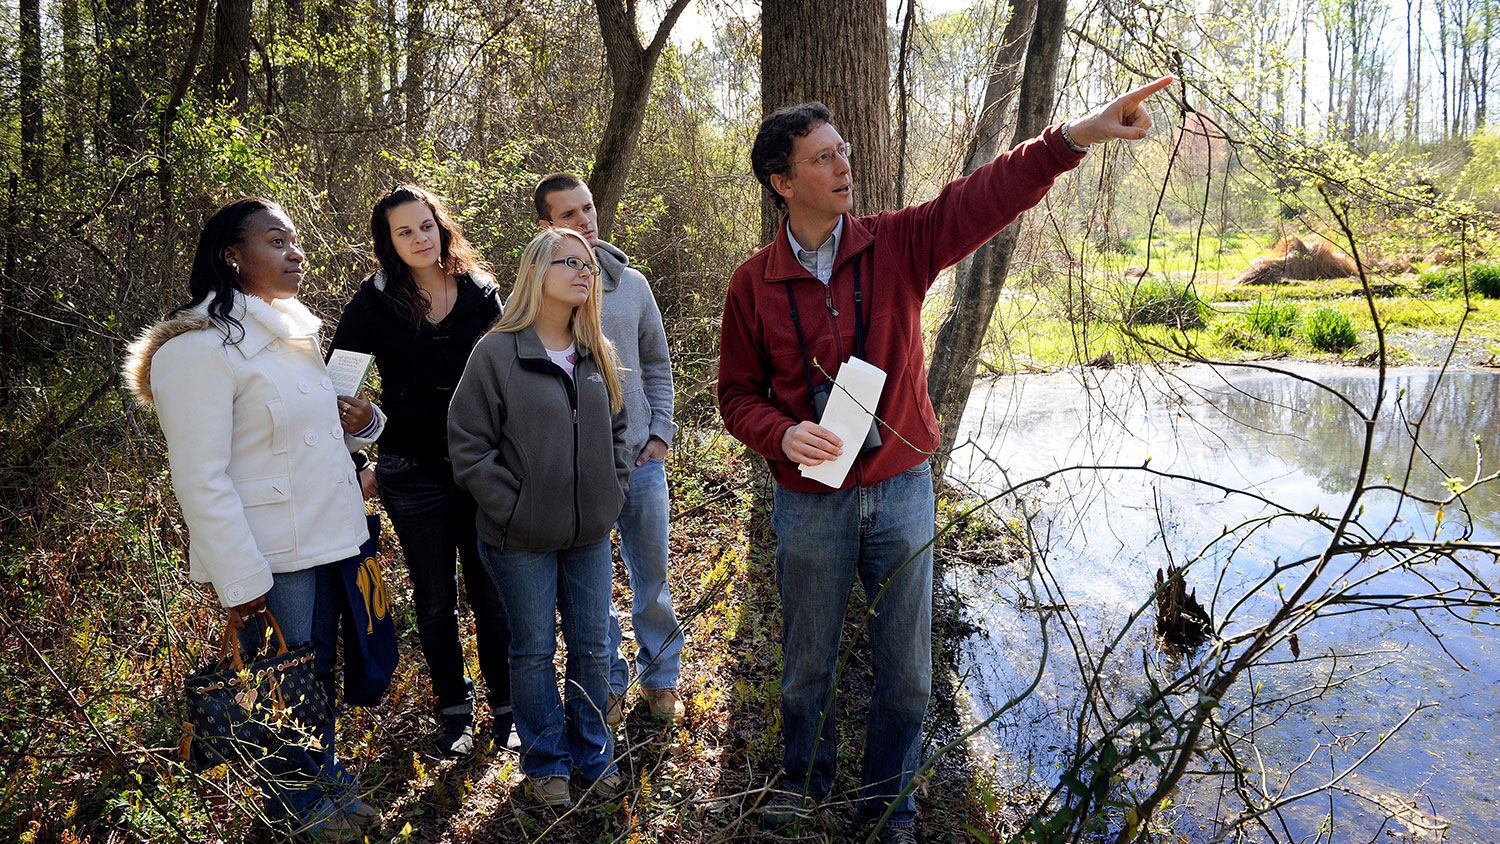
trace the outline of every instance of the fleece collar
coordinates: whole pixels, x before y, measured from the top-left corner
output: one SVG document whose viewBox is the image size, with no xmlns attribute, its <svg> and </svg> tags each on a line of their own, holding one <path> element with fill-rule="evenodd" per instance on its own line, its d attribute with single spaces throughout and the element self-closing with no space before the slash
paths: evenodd
<svg viewBox="0 0 1500 844">
<path fill-rule="evenodd" d="M 281 299 L 268 303 L 258 297 L 235 293 L 231 315 L 242 324 L 244 337 L 232 346 L 248 359 L 278 338 L 289 341 L 316 337 L 323 323 L 295 298 Z M 210 300 L 206 300 L 195 309 L 207 315 Z"/>
</svg>

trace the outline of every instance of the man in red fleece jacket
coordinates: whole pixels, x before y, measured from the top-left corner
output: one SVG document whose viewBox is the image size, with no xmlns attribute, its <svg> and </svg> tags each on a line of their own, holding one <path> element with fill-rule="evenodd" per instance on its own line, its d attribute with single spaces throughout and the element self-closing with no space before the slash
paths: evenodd
<svg viewBox="0 0 1500 844">
<path fill-rule="evenodd" d="M 930 644 L 934 500 L 928 457 L 939 444 L 937 421 L 928 397 L 920 318 L 927 290 L 941 271 L 963 259 L 1043 198 L 1057 176 L 1076 166 L 1092 143 L 1144 138 L 1152 123 L 1142 103 L 1173 80 L 1168 76 L 1133 91 L 1083 119 L 1054 126 L 945 188 L 930 202 L 865 217 L 853 218 L 849 151 L 822 103 L 809 103 L 780 110 L 763 120 L 750 155 L 755 175 L 786 215 L 774 240 L 736 269 L 723 315 L 718 391 L 720 412 L 730 433 L 766 458 L 776 482 L 773 513 L 783 625 L 782 713 L 785 748 L 781 789 L 762 812 L 761 825 L 779 829 L 799 819 L 834 786 L 837 735 L 833 691 L 842 622 L 856 575 L 867 592 L 874 675 L 865 743 L 859 820 L 874 821 L 896 800 L 879 840 L 913 842 L 914 802 L 907 788 L 918 766 L 921 728 L 931 684 Z M 848 444 L 815 422 L 823 403 L 813 404 L 852 354 L 887 373 L 876 411 L 879 437 Z M 803 477 L 797 467 L 836 459 L 845 447 L 862 449 L 840 490 Z"/>
</svg>

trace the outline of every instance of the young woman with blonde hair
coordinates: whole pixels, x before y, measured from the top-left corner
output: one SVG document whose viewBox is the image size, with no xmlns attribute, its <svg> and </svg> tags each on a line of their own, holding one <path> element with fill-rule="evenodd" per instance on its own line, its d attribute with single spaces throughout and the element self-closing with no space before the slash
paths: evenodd
<svg viewBox="0 0 1500 844">
<path fill-rule="evenodd" d="M 613 739 L 605 720 L 609 694 L 607 633 L 612 571 L 609 533 L 621 509 L 631 467 L 625 444 L 626 421 L 616 355 L 600 326 L 600 285 L 592 251 L 583 236 L 570 229 L 548 228 L 525 248 L 514 289 L 498 324 L 477 343 L 453 398 L 449 415 L 449 445 L 455 480 L 478 500 L 480 555 L 505 599 L 511 630 L 510 666 L 516 728 L 520 738 L 522 766 L 535 799 L 555 809 L 572 805 L 569 779 L 574 770 L 598 798 L 616 797 L 627 783 L 613 762 Z M 553 666 L 558 614 L 566 647 L 566 704 L 559 697 Z"/>
</svg>

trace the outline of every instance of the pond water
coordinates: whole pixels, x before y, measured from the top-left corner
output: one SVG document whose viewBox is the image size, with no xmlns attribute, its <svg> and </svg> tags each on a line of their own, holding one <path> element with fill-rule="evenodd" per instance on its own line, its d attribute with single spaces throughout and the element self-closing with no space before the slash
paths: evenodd
<svg viewBox="0 0 1500 844">
<path fill-rule="evenodd" d="M 1448 611 L 1327 613 L 1299 632 L 1300 659 L 1284 643 L 1238 684 L 1225 703 L 1230 711 L 1256 700 L 1293 696 L 1297 705 L 1262 708 L 1255 717 L 1255 750 L 1239 749 L 1270 787 L 1286 785 L 1288 795 L 1323 784 L 1364 755 L 1414 709 L 1429 703 L 1331 792 L 1286 808 L 1277 838 L 1312 838 L 1331 812 L 1336 841 L 1369 841 L 1446 823 L 1446 841 L 1500 842 L 1500 661 L 1496 661 L 1496 609 L 1464 606 Z M 958 435 L 948 477 L 989 495 L 1064 467 L 1141 466 L 1251 492 L 1294 512 L 1343 513 L 1365 448 L 1365 428 L 1343 401 L 1301 379 L 1316 379 L 1365 409 L 1373 406 L 1378 382 L 1374 370 L 1277 363 L 1287 374 L 1208 368 L 1086 370 L 998 379 L 977 385 Z M 1116 634 L 1124 639 L 1100 677 L 1104 693 L 1127 710 L 1145 688 L 1145 668 L 1168 676 L 1185 664 L 1161 652 L 1149 612 L 1132 626 L 1128 617 L 1150 598 L 1158 566 L 1187 563 L 1226 529 L 1275 512 L 1264 501 L 1187 480 L 1161 478 L 1135 469 L 1079 469 L 1025 488 L 1045 566 L 1025 562 L 951 573 L 980 632 L 961 647 L 971 715 L 977 724 L 1027 687 L 1038 670 L 1041 618 L 1031 590 L 1041 582 L 1054 584 L 1041 603 L 1066 604 L 1074 626 L 1096 654 Z M 1373 436 L 1371 482 L 1403 483 L 1415 495 L 1441 498 L 1448 477 L 1473 478 L 1500 467 L 1500 373 L 1403 368 L 1389 370 L 1386 400 Z M 1084 685 L 1076 650 L 1053 613 L 1050 656 L 1036 691 L 975 736 L 995 757 L 1001 780 L 1053 783 L 1075 744 Z M 1284 519 L 1249 534 L 1243 542 L 1215 542 L 1185 577 L 1219 624 L 1238 600 L 1230 633 L 1267 618 L 1278 602 L 1275 585 L 1257 586 L 1274 564 L 1318 554 L 1329 534 L 1306 519 Z M 1359 525 L 1386 538 L 1500 540 L 1500 482 L 1465 495 L 1466 509 L 1450 505 L 1439 519 L 1436 507 L 1385 493 L 1364 497 Z M 1490 555 L 1465 553 L 1458 563 L 1439 561 L 1377 575 L 1358 592 L 1387 595 L 1473 585 L 1468 571 L 1495 587 L 1500 571 Z M 1175 830 L 1207 841 L 1240 806 L 1214 776 L 1187 781 L 1168 814 Z M 1337 558 L 1323 581 L 1369 576 L 1381 561 Z M 1289 590 L 1300 580 L 1299 568 L 1274 579 Z M 1013 498 L 994 502 L 1001 514 L 1016 512 Z"/>
</svg>

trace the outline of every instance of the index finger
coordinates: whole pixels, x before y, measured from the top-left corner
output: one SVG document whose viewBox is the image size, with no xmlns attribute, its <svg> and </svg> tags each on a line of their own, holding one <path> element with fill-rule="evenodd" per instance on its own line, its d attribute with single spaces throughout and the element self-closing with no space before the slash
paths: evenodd
<svg viewBox="0 0 1500 844">
<path fill-rule="evenodd" d="M 842 448 L 843 443 L 841 439 L 830 430 L 815 423 L 808 421 L 804 430 L 808 433 L 812 434 L 828 442 L 835 447 Z"/>
<path fill-rule="evenodd" d="M 1166 88 L 1175 81 L 1175 76 L 1167 75 L 1131 91 L 1119 99 L 1137 104 L 1154 94 Z"/>
</svg>

